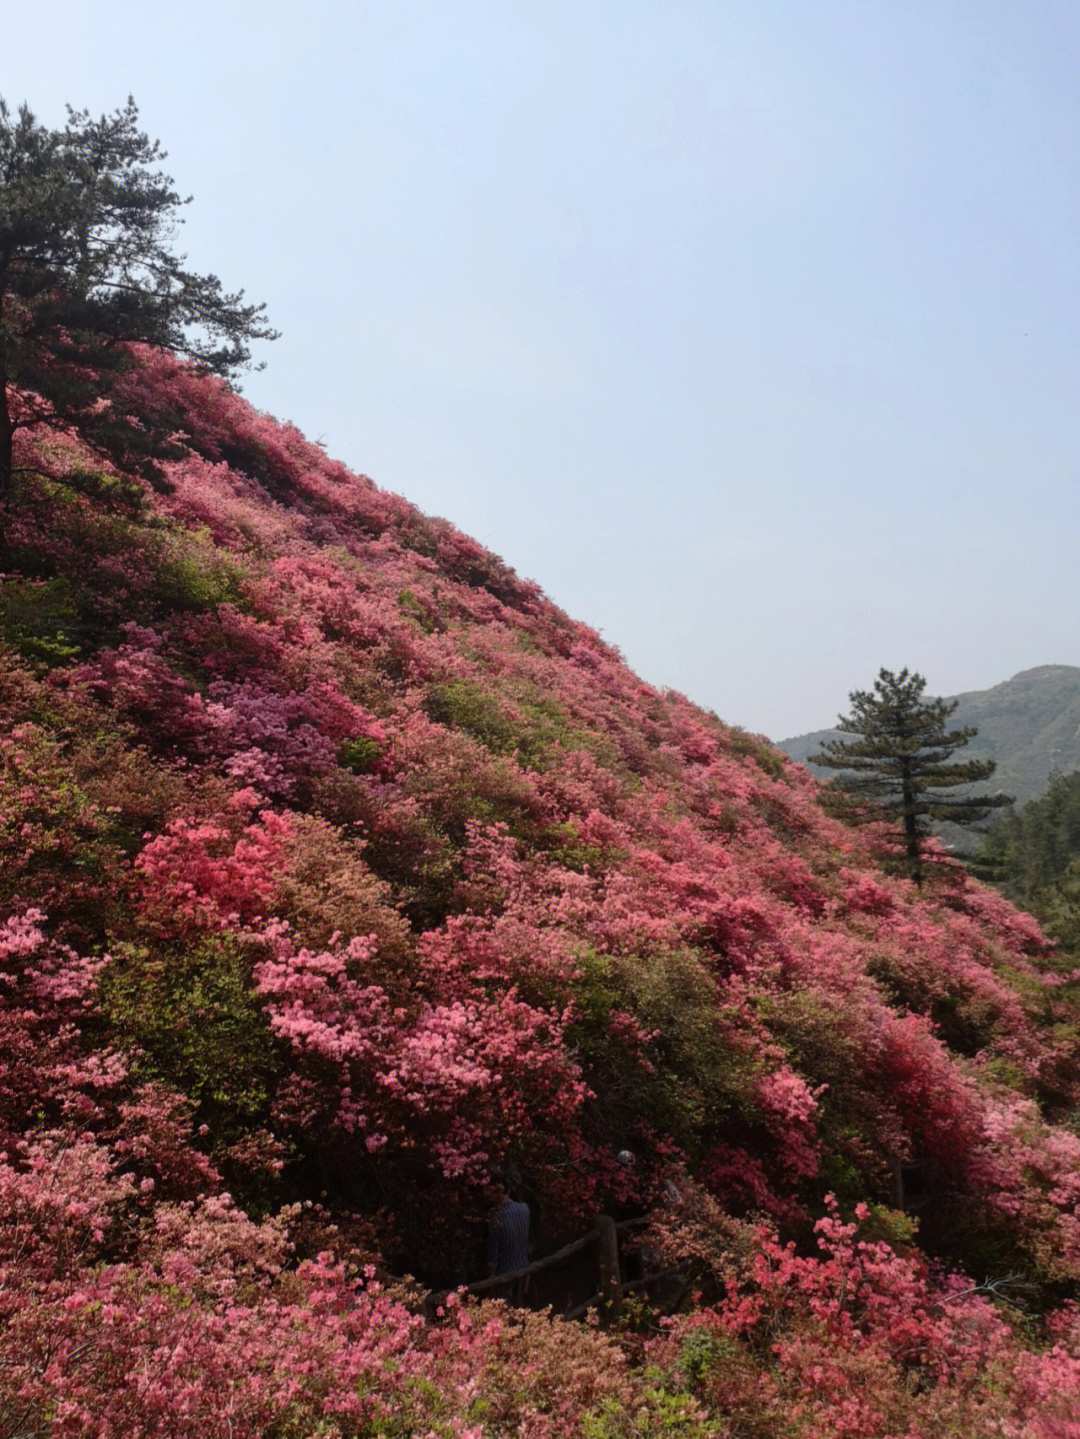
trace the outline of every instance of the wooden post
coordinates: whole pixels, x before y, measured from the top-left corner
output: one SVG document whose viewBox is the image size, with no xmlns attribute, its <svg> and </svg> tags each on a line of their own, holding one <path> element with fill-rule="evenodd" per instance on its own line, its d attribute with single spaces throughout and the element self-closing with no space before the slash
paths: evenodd
<svg viewBox="0 0 1080 1439">
<path fill-rule="evenodd" d="M 602 1317 L 609 1322 L 617 1318 L 620 1312 L 622 1287 L 616 1222 L 608 1215 L 599 1215 L 596 1222 L 598 1245 L 599 1290 Z"/>
<path fill-rule="evenodd" d="M 889 1157 L 892 1174 L 893 1196 L 893 1207 L 898 1210 L 905 1210 L 905 1194 L 902 1161 L 898 1155 L 894 1154 Z"/>
</svg>

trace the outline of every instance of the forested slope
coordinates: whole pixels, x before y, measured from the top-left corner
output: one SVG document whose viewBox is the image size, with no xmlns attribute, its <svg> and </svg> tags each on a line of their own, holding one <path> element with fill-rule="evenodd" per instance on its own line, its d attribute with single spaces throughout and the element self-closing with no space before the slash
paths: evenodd
<svg viewBox="0 0 1080 1439">
<path fill-rule="evenodd" d="M 977 870 L 988 877 L 1012 901 L 1035 915 L 1064 951 L 1080 957 L 1080 771 L 1054 776 L 1044 795 L 999 817 L 988 829 L 977 857 Z"/>
<path fill-rule="evenodd" d="M 1080 1266 L 1077 985 L 1031 921 L 943 858 L 922 893 L 879 867 L 889 837 L 826 817 L 808 772 L 676 695 L 649 688 L 594 634 L 447 522 L 429 519 L 166 355 L 149 353 L 122 379 L 148 413 L 171 415 L 190 450 L 159 491 L 102 467 L 75 437 L 25 432 L 4 526 L 0 770 L 0 1319 L 0 1434 L 265 1436 L 389 1434 L 1074 1435 L 1080 1366 L 1075 1296 Z M 485 1183 L 498 1166 L 520 1174 L 543 1249 L 583 1231 L 601 1211 L 654 1213 L 650 1246 L 693 1272 L 698 1299 L 682 1313 L 610 1330 L 463 1302 L 429 1325 L 395 1274 L 442 1286 L 481 1274 Z"/>
</svg>

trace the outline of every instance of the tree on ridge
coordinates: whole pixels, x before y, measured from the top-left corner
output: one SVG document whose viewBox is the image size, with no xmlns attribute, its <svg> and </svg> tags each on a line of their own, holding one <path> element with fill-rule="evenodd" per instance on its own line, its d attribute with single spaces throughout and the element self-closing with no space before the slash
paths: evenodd
<svg viewBox="0 0 1080 1439">
<path fill-rule="evenodd" d="M 216 276 L 191 273 L 171 247 L 183 201 L 159 166 L 166 154 L 138 128 L 137 107 L 130 97 L 126 106 L 96 120 L 70 108 L 64 129 L 45 129 L 24 103 L 15 119 L 0 98 L 0 501 L 11 493 L 13 436 L 20 427 L 43 423 L 74 430 L 101 455 L 127 462 L 153 478 L 156 460 L 178 454 L 167 415 L 153 419 L 123 403 L 116 381 L 137 363 L 138 344 L 169 349 L 230 380 L 250 364 L 250 342 L 276 337 L 264 318 L 264 306 L 244 304 L 242 292 L 226 294 Z"/>
<path fill-rule="evenodd" d="M 871 691 L 851 691 L 852 714 L 840 717 L 836 728 L 854 739 L 826 741 L 810 761 L 839 771 L 831 786 L 858 801 L 869 802 L 877 813 L 883 813 L 901 825 L 908 871 L 917 884 L 922 884 L 925 841 L 929 834 L 927 820 L 949 820 L 961 824 L 976 824 L 996 808 L 1013 802 L 1008 795 L 977 797 L 947 793 L 959 786 L 967 787 L 991 777 L 997 765 L 991 759 L 948 764 L 949 757 L 977 734 L 975 725 L 947 731 L 946 723 L 959 701 L 924 700 L 925 678 L 904 668 L 898 675 L 882 667 Z"/>
</svg>

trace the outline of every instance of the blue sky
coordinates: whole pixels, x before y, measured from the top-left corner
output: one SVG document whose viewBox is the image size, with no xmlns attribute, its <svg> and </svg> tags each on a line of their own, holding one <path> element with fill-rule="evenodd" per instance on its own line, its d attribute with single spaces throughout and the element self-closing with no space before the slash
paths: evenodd
<svg viewBox="0 0 1080 1439">
<path fill-rule="evenodd" d="M 257 406 L 294 423 L 350 465 L 477 537 L 616 645 L 645 679 L 680 689 L 727 720 L 778 738 L 828 724 L 883 666 L 921 670 L 935 693 L 985 687 L 1037 663 L 1080 664 L 1080 202 L 1080 8 L 1060 0 L 715 0 L 711 3 L 385 0 L 353 4 L 189 0 L 183 8 L 115 0 L 41 0 L 5 15 L 0 94 L 59 125 L 65 101 L 100 113 L 135 95 L 146 130 L 163 140 L 179 190 L 193 195 L 181 241 L 191 264 L 264 301 L 281 335 L 243 389 Z"/>
</svg>

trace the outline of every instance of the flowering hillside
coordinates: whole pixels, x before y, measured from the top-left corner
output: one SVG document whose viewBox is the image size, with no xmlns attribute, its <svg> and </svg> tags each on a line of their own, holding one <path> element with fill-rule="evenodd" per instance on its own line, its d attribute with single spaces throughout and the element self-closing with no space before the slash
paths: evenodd
<svg viewBox="0 0 1080 1439">
<path fill-rule="evenodd" d="M 190 448 L 159 489 L 103 468 L 75 437 L 23 431 L 16 489 L 4 519 L 0 697 L 0 1436 L 58 1436 L 661 1435 L 1072 1438 L 1080 1437 L 1080 1037 L 1075 979 L 1028 918 L 943 859 L 922 893 L 882 868 L 888 836 L 845 828 L 821 810 L 812 778 L 762 743 L 634 677 L 613 650 L 445 520 L 431 520 L 168 356 L 151 353 L 121 380 L 146 415 L 171 417 Z M 693 1278 L 694 1297 L 668 1318 L 642 1309 L 611 1329 L 454 1297 L 428 1320 L 417 1293 L 482 1277 L 486 1187 L 495 1169 L 519 1174 L 541 1253 L 587 1230 L 597 1212 L 652 1215 L 647 1245 Z"/>
</svg>

